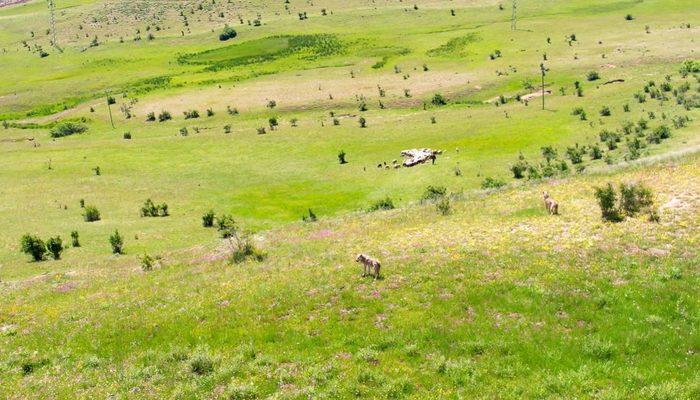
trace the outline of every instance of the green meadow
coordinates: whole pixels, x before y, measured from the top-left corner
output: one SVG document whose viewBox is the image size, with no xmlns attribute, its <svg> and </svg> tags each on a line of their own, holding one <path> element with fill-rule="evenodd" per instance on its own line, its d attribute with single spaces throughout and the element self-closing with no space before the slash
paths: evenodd
<svg viewBox="0 0 700 400">
<path fill-rule="evenodd" d="M 0 398 L 344 399 L 348 398 L 621 399 L 692 399 L 700 396 L 698 264 L 700 69 L 697 40 L 700 9 L 694 1 L 518 1 L 516 30 L 511 28 L 511 1 L 461 0 L 249 1 L 55 0 L 56 47 L 46 1 L 0 6 L 0 294 Z M 604 222 L 594 192 L 608 183 L 640 182 L 651 190 L 656 218 L 630 217 L 619 223 Z M 61 237 L 65 248 L 58 259 L 35 261 L 22 251 L 22 236 Z M 399 168 L 403 149 L 441 149 L 435 163 Z M 232 227 L 218 228 L 229 214 L 253 252 L 239 261 L 235 241 L 221 239 Z M 356 254 L 367 253 L 382 261 L 382 279 L 362 277 Z M 167 217 L 149 217 L 142 209 L 146 200 L 167 205 Z M 560 203 L 560 216 L 548 216 L 541 201 L 546 190 Z M 118 231 L 123 240 L 123 254 L 115 254 L 109 240 Z M 424 198 L 428 186 L 447 191 L 436 201 Z M 100 211 L 99 221 L 87 222 L 84 215 L 91 206 Z M 235 38 L 219 40 L 225 25 L 236 30 Z M 203 215 L 212 210 L 215 227 L 203 227 Z M 78 232 L 80 247 L 71 246 L 71 232 Z M 85 131 L 64 135 L 71 123 Z M 391 209 L 370 211 L 390 199 Z"/>
</svg>

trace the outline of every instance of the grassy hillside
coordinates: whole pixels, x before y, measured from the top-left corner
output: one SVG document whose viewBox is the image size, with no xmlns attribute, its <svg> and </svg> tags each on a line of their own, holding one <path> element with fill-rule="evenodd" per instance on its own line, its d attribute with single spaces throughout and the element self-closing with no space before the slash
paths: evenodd
<svg viewBox="0 0 700 400">
<path fill-rule="evenodd" d="M 462 0 L 252 1 L 56 0 L 56 47 L 45 1 L 0 6 L 0 172 L 0 377 L 0 398 L 602 398 L 689 399 L 698 397 L 698 253 L 700 70 L 697 54 L 699 9 L 694 1 L 518 1 L 517 28 L 512 31 L 510 1 Z M 640 181 L 653 191 L 661 222 L 636 217 L 617 224 L 603 223 L 593 194 L 595 186 Z M 207 211 L 231 216 L 265 258 L 233 264 L 229 245 L 214 228 L 202 227 Z M 59 237 L 68 245 L 75 230 L 81 247 L 67 246 L 59 259 L 34 262 L 21 251 L 21 236 Z M 410 148 L 444 149 L 435 164 L 392 168 Z M 384 280 L 361 278 L 354 256 L 362 251 L 382 260 Z M 447 189 L 452 210 L 443 215 L 420 199 L 428 186 Z M 143 217 L 141 209 L 147 199 L 168 206 L 168 217 Z M 542 204 L 542 190 L 561 202 L 561 216 L 548 217 Z M 117 230 L 124 239 L 124 254 L 112 255 L 109 239 Z M 369 213 L 367 209 L 388 198 L 397 209 Z M 86 222 L 83 216 L 91 205 L 100 211 L 100 221 Z M 236 30 L 235 38 L 219 40 L 225 25 Z M 142 258 L 155 259 L 153 271 L 142 270 Z M 312 211 L 319 220 L 301 222 Z M 73 125 L 84 132 L 65 135 Z"/>
</svg>

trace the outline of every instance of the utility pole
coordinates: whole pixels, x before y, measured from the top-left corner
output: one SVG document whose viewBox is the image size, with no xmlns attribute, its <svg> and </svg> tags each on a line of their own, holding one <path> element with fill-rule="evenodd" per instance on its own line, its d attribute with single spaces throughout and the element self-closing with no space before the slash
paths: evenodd
<svg viewBox="0 0 700 400">
<path fill-rule="evenodd" d="M 110 120 L 110 122 L 113 130 L 115 128 L 112 115 L 111 109 L 111 105 L 114 101 L 112 97 L 109 95 L 107 95 L 107 102 Z"/>
<path fill-rule="evenodd" d="M 62 52 L 62 50 L 59 46 L 57 42 L 56 35 L 55 12 L 55 0 L 47 0 L 47 4 L 49 9 L 50 15 L 50 29 L 52 37 L 51 41 L 51 45 L 55 48 L 60 52 Z"/>
<path fill-rule="evenodd" d="M 512 9 L 511 26 L 511 30 L 516 30 L 517 20 L 517 0 L 512 0 Z"/>
<path fill-rule="evenodd" d="M 549 70 L 545 67 L 544 63 L 541 63 L 540 67 L 541 71 L 542 83 L 542 91 L 541 95 L 542 99 L 542 108 L 544 111 L 545 107 L 545 78 L 546 72 Z"/>
</svg>

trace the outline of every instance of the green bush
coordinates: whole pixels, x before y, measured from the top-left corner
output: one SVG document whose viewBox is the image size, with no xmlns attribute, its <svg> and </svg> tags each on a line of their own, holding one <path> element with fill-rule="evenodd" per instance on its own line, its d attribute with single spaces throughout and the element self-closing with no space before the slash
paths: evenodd
<svg viewBox="0 0 700 400">
<path fill-rule="evenodd" d="M 390 197 L 387 196 L 386 198 L 377 201 L 372 204 L 367 210 L 368 212 L 372 212 L 382 210 L 390 210 L 395 208 L 393 201 Z"/>
<path fill-rule="evenodd" d="M 154 265 L 155 260 L 149 255 L 148 254 L 144 254 L 141 258 L 141 265 L 142 271 L 147 272 L 152 270 Z"/>
<path fill-rule="evenodd" d="M 586 151 L 585 147 L 580 147 L 577 143 L 576 145 L 572 147 L 568 147 L 566 153 L 573 165 L 574 164 L 581 164 L 583 161 L 583 155 L 584 155 Z"/>
<path fill-rule="evenodd" d="M 101 218 L 99 210 L 95 207 L 90 205 L 86 206 L 85 205 L 83 216 L 85 221 L 88 222 L 92 222 L 99 221 Z"/>
<path fill-rule="evenodd" d="M 599 80 L 600 78 L 600 76 L 598 72 L 594 71 L 590 71 L 587 75 L 587 79 L 588 81 L 592 81 Z"/>
<path fill-rule="evenodd" d="M 613 222 L 619 222 L 624 219 L 617 206 L 617 195 L 611 183 L 608 183 L 608 185 L 604 187 L 599 187 L 595 188 L 595 196 L 601 210 L 603 220 Z"/>
<path fill-rule="evenodd" d="M 501 180 L 490 177 L 486 177 L 481 183 L 481 189 L 487 190 L 490 189 L 498 189 L 502 187 L 506 186 L 506 182 L 505 182 Z"/>
<path fill-rule="evenodd" d="M 445 216 L 451 213 L 452 208 L 450 198 L 447 196 L 443 196 L 436 204 L 436 209 L 441 215 Z"/>
<path fill-rule="evenodd" d="M 600 113 L 601 116 L 611 116 L 611 111 L 609 107 L 607 106 L 605 106 L 601 108 Z"/>
<path fill-rule="evenodd" d="M 118 230 L 114 230 L 116 231 L 109 237 L 109 242 L 112 249 L 113 254 L 123 254 L 123 248 L 124 242 L 122 237 L 119 233 Z"/>
<path fill-rule="evenodd" d="M 172 115 L 167 111 L 161 111 L 161 112 L 158 116 L 158 121 L 161 122 L 167 121 L 172 119 Z"/>
<path fill-rule="evenodd" d="M 38 262 L 43 260 L 47 251 L 45 243 L 38 237 L 33 235 L 25 234 L 21 239 L 21 251 L 26 254 L 32 256 L 33 260 Z"/>
<path fill-rule="evenodd" d="M 342 149 L 337 155 L 339 163 L 342 164 L 346 164 L 347 162 L 346 158 L 346 154 Z"/>
<path fill-rule="evenodd" d="M 58 237 L 53 237 L 47 240 L 46 245 L 47 249 L 55 260 L 59 260 L 64 249 L 62 240 L 59 235 Z"/>
<path fill-rule="evenodd" d="M 79 233 L 76 231 L 72 231 L 71 233 L 72 247 L 79 247 L 81 246 L 79 240 Z"/>
<path fill-rule="evenodd" d="M 203 227 L 213 227 L 214 225 L 215 218 L 215 214 L 213 210 L 210 210 L 202 216 L 202 223 Z"/>
<path fill-rule="evenodd" d="M 425 190 L 421 198 L 422 201 L 434 201 L 442 198 L 446 196 L 447 192 L 447 188 L 443 186 L 437 186 L 429 185 Z"/>
<path fill-rule="evenodd" d="M 198 111 L 196 110 L 190 110 L 183 112 L 185 119 L 195 119 L 200 117 L 200 115 Z"/>
<path fill-rule="evenodd" d="M 86 125 L 79 123 L 69 122 L 65 122 L 58 125 L 50 130 L 50 137 L 56 138 L 68 136 L 76 134 L 81 134 L 87 131 L 88 129 Z"/>
<path fill-rule="evenodd" d="M 442 95 L 438 93 L 434 95 L 431 101 L 432 104 L 436 106 L 442 106 L 447 104 L 448 102 L 446 98 Z"/>
<path fill-rule="evenodd" d="M 237 36 L 237 32 L 232 28 L 227 25 L 226 25 L 223 30 L 219 36 L 219 40 L 222 41 L 227 41 L 227 40 L 235 38 Z"/>
<path fill-rule="evenodd" d="M 521 153 L 518 158 L 515 164 L 511 165 L 510 170 L 512 172 L 515 179 L 520 179 L 524 178 L 524 174 L 528 168 L 528 164 L 523 154 Z"/>
<path fill-rule="evenodd" d="M 158 205 L 156 205 L 150 198 L 145 201 L 143 206 L 141 208 L 140 213 L 141 217 L 165 217 L 169 216 L 168 205 L 165 203 Z"/>
</svg>

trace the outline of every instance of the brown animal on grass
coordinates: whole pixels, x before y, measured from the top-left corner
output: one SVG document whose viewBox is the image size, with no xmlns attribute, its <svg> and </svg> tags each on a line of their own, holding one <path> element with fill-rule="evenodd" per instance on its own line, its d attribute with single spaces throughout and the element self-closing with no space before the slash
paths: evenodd
<svg viewBox="0 0 700 400">
<path fill-rule="evenodd" d="M 544 191 L 543 194 L 544 204 L 547 211 L 550 215 L 558 215 L 558 202 L 556 201 L 552 198 L 551 197 L 548 192 Z"/>
<path fill-rule="evenodd" d="M 379 261 L 368 256 L 363 254 L 359 254 L 356 258 L 356 262 L 363 264 L 363 272 L 362 277 L 369 275 L 373 275 L 375 280 L 379 278 L 381 265 Z"/>
</svg>

